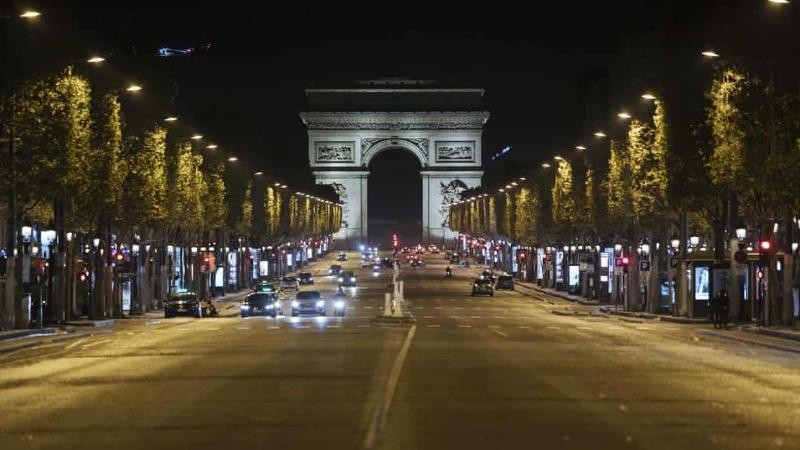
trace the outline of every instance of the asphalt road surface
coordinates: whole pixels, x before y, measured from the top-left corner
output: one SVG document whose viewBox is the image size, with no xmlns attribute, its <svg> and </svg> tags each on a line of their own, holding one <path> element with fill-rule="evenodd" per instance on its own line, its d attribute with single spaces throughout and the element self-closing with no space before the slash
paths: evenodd
<svg viewBox="0 0 800 450">
<path fill-rule="evenodd" d="M 373 320 L 381 308 L 391 270 L 375 276 L 352 254 L 344 266 L 358 271 L 359 287 L 347 289 L 348 309 L 346 317 L 238 318 L 238 303 L 220 305 L 226 317 L 127 320 L 117 324 L 111 333 L 62 341 L 37 338 L 40 345 L 13 350 L 19 341 L 0 344 L 0 449 L 306 449 L 482 449 L 491 448 L 586 449 L 800 449 L 800 353 L 789 345 L 758 336 L 746 337 L 775 348 L 726 339 L 737 331 L 712 332 L 710 326 L 627 321 L 599 316 L 565 316 L 552 313 L 580 309 L 547 295 L 500 291 L 493 297 L 470 297 L 468 288 L 478 269 L 456 269 L 454 279 L 444 279 L 444 255 L 426 255 L 426 268 L 402 268 L 406 298 L 417 321 L 414 325 L 388 325 Z M 332 295 L 336 288 L 333 280 L 324 276 L 331 261 L 320 261 L 313 268 L 318 284 L 301 288 Z"/>
</svg>

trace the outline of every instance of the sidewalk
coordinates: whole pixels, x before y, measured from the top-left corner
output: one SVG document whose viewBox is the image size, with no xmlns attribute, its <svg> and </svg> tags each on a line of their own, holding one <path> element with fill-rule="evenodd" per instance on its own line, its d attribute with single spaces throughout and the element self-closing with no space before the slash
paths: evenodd
<svg viewBox="0 0 800 450">
<path fill-rule="evenodd" d="M 527 282 L 515 281 L 515 287 L 519 285 L 531 290 L 557 297 L 578 304 L 589 306 L 595 306 L 600 304 L 597 300 L 589 299 L 579 296 L 569 294 L 565 292 L 547 288 L 542 288 L 535 284 Z"/>
<path fill-rule="evenodd" d="M 738 328 L 744 332 L 758 334 L 796 341 L 800 341 L 800 331 L 786 328 L 769 328 L 753 325 L 745 325 Z"/>
<path fill-rule="evenodd" d="M 51 335 L 57 334 L 60 330 L 60 328 L 50 327 L 39 329 L 27 329 L 4 331 L 0 331 L 0 341 L 6 341 L 31 337 Z"/>
<path fill-rule="evenodd" d="M 688 324 L 706 324 L 710 322 L 705 318 L 692 318 L 677 316 L 673 316 L 665 314 L 660 314 L 634 311 L 614 310 L 614 305 L 604 305 L 597 309 L 605 313 L 613 315 L 637 318 L 649 320 Z"/>
</svg>

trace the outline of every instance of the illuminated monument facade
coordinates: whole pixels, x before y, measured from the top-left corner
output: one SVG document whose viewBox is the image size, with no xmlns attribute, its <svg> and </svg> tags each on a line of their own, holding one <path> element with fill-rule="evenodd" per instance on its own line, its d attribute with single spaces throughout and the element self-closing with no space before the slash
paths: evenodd
<svg viewBox="0 0 800 450">
<path fill-rule="evenodd" d="M 370 162 L 380 153 L 392 149 L 400 149 L 415 155 L 421 166 L 422 196 L 422 238 L 426 243 L 441 244 L 457 235 L 447 227 L 448 204 L 455 201 L 463 190 L 480 186 L 482 177 L 481 144 L 483 129 L 490 115 L 483 108 L 483 89 L 446 89 L 436 87 L 436 82 L 398 79 L 360 81 L 354 89 L 306 89 L 309 110 L 299 114 L 308 131 L 308 152 L 310 165 L 318 184 L 332 185 L 344 203 L 342 228 L 336 237 L 344 247 L 366 242 L 368 235 L 368 179 Z"/>
</svg>

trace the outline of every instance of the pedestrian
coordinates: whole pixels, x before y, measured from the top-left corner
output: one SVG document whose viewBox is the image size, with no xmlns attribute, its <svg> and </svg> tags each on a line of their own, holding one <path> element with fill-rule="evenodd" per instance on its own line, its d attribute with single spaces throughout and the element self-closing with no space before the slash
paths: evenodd
<svg viewBox="0 0 800 450">
<path fill-rule="evenodd" d="M 725 288 L 722 288 L 714 298 L 715 319 L 714 322 L 716 328 L 723 328 L 728 320 L 730 299 Z"/>
</svg>

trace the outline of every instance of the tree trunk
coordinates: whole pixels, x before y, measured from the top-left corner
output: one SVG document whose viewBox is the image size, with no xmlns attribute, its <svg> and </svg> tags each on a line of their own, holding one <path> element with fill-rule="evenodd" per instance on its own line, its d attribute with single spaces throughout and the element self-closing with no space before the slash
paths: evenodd
<svg viewBox="0 0 800 450">
<path fill-rule="evenodd" d="M 782 318 L 782 324 L 785 326 L 793 326 L 793 302 L 792 291 L 793 271 L 792 271 L 794 259 L 793 255 L 788 253 L 784 257 L 782 275 L 783 273 Z"/>
</svg>

